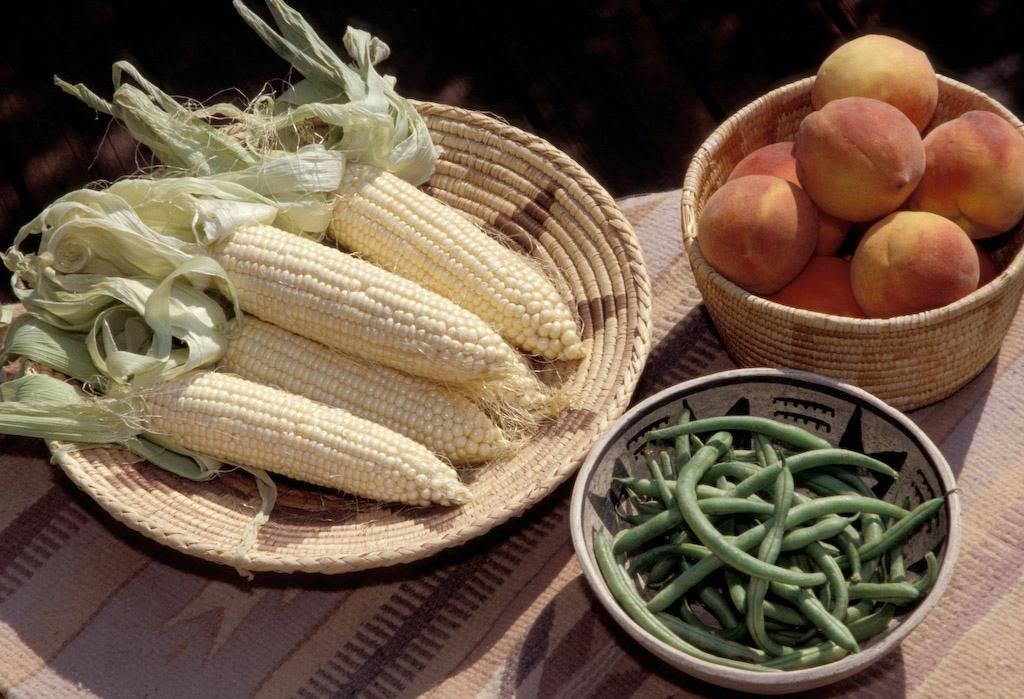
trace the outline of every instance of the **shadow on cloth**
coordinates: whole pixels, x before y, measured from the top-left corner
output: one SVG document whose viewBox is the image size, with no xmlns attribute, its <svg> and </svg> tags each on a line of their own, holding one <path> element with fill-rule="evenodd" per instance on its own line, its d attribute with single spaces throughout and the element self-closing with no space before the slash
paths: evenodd
<svg viewBox="0 0 1024 699">
<path fill-rule="evenodd" d="M 445 550 L 425 560 L 392 567 L 337 575 L 261 573 L 248 582 L 230 568 L 203 561 L 165 547 L 121 525 L 58 473 L 55 491 L 72 506 L 81 508 L 95 534 L 110 541 L 104 548 L 121 551 L 114 558 L 139 565 L 56 654 L 33 644 L 33 634 L 13 631 L 65 681 L 104 696 L 117 694 L 119 688 L 186 693 L 199 682 L 214 696 L 248 696 L 275 680 L 286 683 L 292 691 L 326 686 L 337 694 L 394 693 L 397 680 L 411 696 L 428 692 L 488 652 L 495 641 L 504 637 L 574 556 L 568 535 L 568 501 L 572 483 L 565 483 L 529 512 L 456 549 Z M 302 670 L 273 674 L 295 654 L 303 655 Z M 38 589 L 29 593 L 38 609 L 46 593 Z M 222 667 L 250 667 L 248 672 L 224 673 Z M 94 573 L 86 573 L 79 582 L 92 586 Z M 416 672 L 396 672 L 397 663 Z"/>
</svg>

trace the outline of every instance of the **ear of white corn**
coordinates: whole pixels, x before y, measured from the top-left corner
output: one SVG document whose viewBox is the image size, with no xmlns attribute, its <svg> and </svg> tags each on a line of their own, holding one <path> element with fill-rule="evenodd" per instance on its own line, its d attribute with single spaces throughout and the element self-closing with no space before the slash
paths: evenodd
<svg viewBox="0 0 1024 699">
<path fill-rule="evenodd" d="M 242 309 L 266 321 L 339 350 L 413 374 L 447 383 L 507 387 L 506 396 L 513 402 L 539 402 L 543 389 L 526 361 L 483 320 L 450 301 L 402 277 L 340 251 L 264 225 L 242 226 L 213 250 L 235 286 Z"/>
<path fill-rule="evenodd" d="M 469 500 L 469 491 L 459 480 L 455 471 L 423 446 L 398 433 L 345 411 L 225 373 L 197 371 L 152 387 L 144 396 L 147 430 L 185 449 L 232 463 L 257 467 L 299 480 L 382 501 L 415 505 L 440 504 L 463 504 Z"/>
<path fill-rule="evenodd" d="M 342 246 L 460 304 L 486 320 L 511 343 L 532 354 L 551 359 L 579 359 L 586 353 L 570 307 L 562 301 L 553 283 L 527 259 L 502 245 L 457 211 L 396 176 L 364 165 L 349 163 L 329 231 Z"/>
<path fill-rule="evenodd" d="M 495 458 L 508 450 L 511 444 L 504 434 L 478 406 L 461 394 L 430 381 L 377 364 L 359 360 L 251 316 L 245 318 L 239 331 L 232 337 L 220 366 L 225 371 L 262 384 L 271 385 L 322 403 L 347 410 L 357 416 L 390 428 L 424 445 L 440 456 L 455 464 L 469 464 Z"/>
</svg>

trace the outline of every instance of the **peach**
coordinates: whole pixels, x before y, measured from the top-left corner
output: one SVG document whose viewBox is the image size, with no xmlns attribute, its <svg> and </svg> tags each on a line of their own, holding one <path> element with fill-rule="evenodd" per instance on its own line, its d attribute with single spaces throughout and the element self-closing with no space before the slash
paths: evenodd
<svg viewBox="0 0 1024 699">
<path fill-rule="evenodd" d="M 883 216 L 897 209 L 915 189 L 925 170 L 925 154 L 921 138 L 916 128 L 905 115 L 893 106 L 877 100 L 859 97 L 848 97 L 833 101 L 804 118 L 798 129 L 795 151 L 799 181 L 816 205 L 826 213 L 846 221 L 863 222 Z"/>
<path fill-rule="evenodd" d="M 823 256 L 834 256 L 842 246 L 851 225 L 849 221 L 844 221 L 825 213 L 819 209 L 819 236 L 815 254 Z"/>
<path fill-rule="evenodd" d="M 822 313 L 859 318 L 866 317 L 854 297 L 851 282 L 850 262 L 838 258 L 826 256 L 814 256 L 798 276 L 774 295 L 767 297 L 772 301 L 788 306 Z"/>
<path fill-rule="evenodd" d="M 799 187 L 781 178 L 767 175 L 749 175 L 725 182 L 708 200 L 699 219 L 697 238 L 702 255 L 715 270 L 737 285 L 753 293 L 770 294 L 779 290 L 794 278 L 806 264 L 813 252 L 818 238 L 818 220 L 814 205 Z"/>
<path fill-rule="evenodd" d="M 754 150 L 740 161 L 733 169 L 729 176 L 728 180 L 752 174 L 771 175 L 783 178 L 801 187 L 796 171 L 796 161 L 794 153 L 795 142 L 787 141 L 771 144 Z M 835 255 L 843 243 L 850 224 L 819 210 L 819 238 L 815 251 L 815 255 Z"/>
<path fill-rule="evenodd" d="M 938 84 L 935 72 L 926 54 L 907 43 L 896 38 L 882 35 L 865 35 L 842 45 L 826 58 L 819 68 L 812 90 L 812 103 L 815 109 L 820 109 L 833 100 L 854 96 L 873 98 L 890 104 L 905 114 L 920 132 L 924 130 L 935 112 L 938 96 Z"/>
<path fill-rule="evenodd" d="M 771 175 L 780 177 L 800 186 L 796 171 L 796 162 L 794 154 L 795 143 L 791 141 L 783 141 L 758 148 L 747 155 L 734 167 L 729 176 L 729 180 L 752 174 Z"/>
<path fill-rule="evenodd" d="M 1024 216 L 1024 135 L 1002 117 L 986 111 L 969 111 L 957 118 L 935 127 L 924 139 L 926 166 L 924 175 L 908 202 L 909 207 L 942 215 L 956 222 L 974 239 L 984 238 L 1009 230 Z"/>
<path fill-rule="evenodd" d="M 851 262 L 851 278 L 854 296 L 867 316 L 884 318 L 915 313 L 947 305 L 977 289 L 979 274 L 978 256 L 970 239 L 964 231 L 947 219 L 927 212 L 900 211 L 886 217 L 871 227 L 859 243 Z"/>
</svg>

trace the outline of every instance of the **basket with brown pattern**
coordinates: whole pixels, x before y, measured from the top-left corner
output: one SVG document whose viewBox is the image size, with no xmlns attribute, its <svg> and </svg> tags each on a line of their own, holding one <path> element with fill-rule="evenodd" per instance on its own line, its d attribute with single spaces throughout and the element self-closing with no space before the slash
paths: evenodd
<svg viewBox="0 0 1024 699">
<path fill-rule="evenodd" d="M 260 501 L 254 485 L 245 474 L 226 473 L 208 482 L 190 482 L 143 462 L 119 447 L 66 451 L 51 443 L 55 458 L 71 479 L 119 521 L 166 545 L 198 557 L 252 571 L 337 573 L 413 561 L 476 537 L 529 508 L 575 472 L 593 442 L 626 408 L 650 349 L 650 285 L 636 235 L 612 199 L 578 164 L 543 140 L 487 116 L 458 108 L 423 102 L 419 105 L 441 154 L 437 171 L 425 187 L 431 194 L 468 214 L 493 233 L 541 262 L 577 310 L 591 352 L 580 362 L 545 367 L 558 374 L 576 397 L 572 406 L 530 439 L 515 455 L 466 473 L 473 502 L 460 508 L 418 508 L 383 506 L 335 492 L 280 480 L 278 504 L 250 549 L 238 547 Z"/>
<path fill-rule="evenodd" d="M 716 129 L 695 154 L 686 173 L 682 195 L 683 237 L 695 278 L 707 308 L 726 349 L 737 364 L 750 367 L 770 366 L 812 371 L 859 386 L 900 409 L 913 409 L 947 397 L 980 373 L 997 352 L 1018 307 L 1024 285 L 1024 225 L 1003 236 L 994 257 L 1000 272 L 995 280 L 946 307 L 889 319 L 854 319 L 790 308 L 746 292 L 714 271 L 701 254 L 696 238 L 698 217 L 711 194 L 722 185 L 735 165 L 751 151 L 771 143 L 793 139 L 801 120 L 812 110 L 810 96 L 814 78 L 806 78 L 768 93 L 742 109 Z M 946 122 L 970 110 L 986 110 L 1001 115 L 1024 134 L 1024 124 L 997 101 L 970 86 L 939 75 L 939 100 L 931 126 Z"/>
</svg>

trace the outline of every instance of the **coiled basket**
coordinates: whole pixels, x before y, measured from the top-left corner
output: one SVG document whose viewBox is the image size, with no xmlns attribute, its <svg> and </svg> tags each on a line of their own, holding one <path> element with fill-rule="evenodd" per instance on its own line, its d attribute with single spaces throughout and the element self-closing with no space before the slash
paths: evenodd
<svg viewBox="0 0 1024 699">
<path fill-rule="evenodd" d="M 259 501 L 254 483 L 244 474 L 226 473 L 208 482 L 191 482 L 159 469 L 116 447 L 68 451 L 50 444 L 56 460 L 71 479 L 119 521 L 161 543 L 188 554 L 250 571 L 339 573 L 409 562 L 462 543 L 525 511 L 574 473 L 595 440 L 626 408 L 650 349 L 650 282 L 635 233 L 609 195 L 576 163 L 546 142 L 486 115 L 438 104 L 419 103 L 442 159 L 426 190 L 485 225 L 490 232 L 538 260 L 578 311 L 591 352 L 580 362 L 544 366 L 545 375 L 558 375 L 575 396 L 571 407 L 529 440 L 514 456 L 474 469 L 466 475 L 474 501 L 460 508 L 408 508 L 379 505 L 342 494 L 280 480 L 277 506 L 252 547 L 239 547 Z"/>
<path fill-rule="evenodd" d="M 705 203 L 743 157 L 759 147 L 793 138 L 802 119 L 812 111 L 810 96 L 814 78 L 807 78 L 774 90 L 749 104 L 718 127 L 696 152 L 686 172 L 681 205 L 683 236 L 696 283 L 725 348 L 737 364 L 748 367 L 782 367 L 816 372 L 861 387 L 902 411 L 923 406 L 949 396 L 981 372 L 998 351 L 1018 307 L 1024 285 L 1024 225 L 1003 236 L 993 258 L 1001 271 L 995 280 L 953 304 L 925 312 L 888 319 L 854 319 L 790 308 L 746 292 L 714 271 L 701 254 L 697 239 L 697 224 Z M 1001 115 L 1024 134 L 1024 124 L 996 100 L 969 86 L 940 75 L 938 106 L 931 126 L 946 122 L 970 110 L 986 110 Z"/>
</svg>

